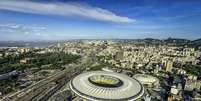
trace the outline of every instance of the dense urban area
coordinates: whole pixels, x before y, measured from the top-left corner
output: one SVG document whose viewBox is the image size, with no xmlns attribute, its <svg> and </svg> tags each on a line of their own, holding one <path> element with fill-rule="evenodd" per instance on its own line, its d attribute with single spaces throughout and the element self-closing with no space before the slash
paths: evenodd
<svg viewBox="0 0 201 101">
<path fill-rule="evenodd" d="M 138 100 L 151 101 L 165 101 L 172 98 L 175 101 L 180 101 L 186 99 L 185 101 L 201 101 L 201 39 L 192 41 L 183 39 L 176 39 L 170 38 L 162 40 L 147 38 L 148 39 L 130 40 L 89 40 L 77 40 L 48 42 L 0 42 L 0 57 L 0 97 L 1 101 L 31 101 L 29 100 L 38 101 L 79 101 L 82 99 L 79 97 L 70 90 L 69 85 L 70 80 L 79 74 L 89 71 L 102 71 L 113 72 L 123 74 L 136 79 L 142 83 L 144 88 L 144 95 Z"/>
</svg>

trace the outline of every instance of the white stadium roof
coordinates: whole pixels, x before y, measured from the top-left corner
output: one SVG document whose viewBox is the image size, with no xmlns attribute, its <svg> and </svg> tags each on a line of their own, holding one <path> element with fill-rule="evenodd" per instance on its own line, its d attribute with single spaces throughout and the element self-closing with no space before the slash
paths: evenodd
<svg viewBox="0 0 201 101">
<path fill-rule="evenodd" d="M 135 100 L 139 98 L 143 95 L 144 91 L 144 89 L 140 82 L 138 80 L 134 79 L 122 74 L 110 72 L 100 71 L 93 71 L 91 72 L 83 73 L 77 76 L 72 80 L 71 79 L 70 87 L 73 92 L 79 96 L 85 99 L 96 101 L 117 101 L 115 100 L 131 101 Z"/>
<path fill-rule="evenodd" d="M 134 78 L 138 80 L 143 84 L 150 84 L 158 82 L 159 84 L 159 79 L 150 75 L 142 74 L 137 74 L 133 76 L 135 77 Z"/>
</svg>

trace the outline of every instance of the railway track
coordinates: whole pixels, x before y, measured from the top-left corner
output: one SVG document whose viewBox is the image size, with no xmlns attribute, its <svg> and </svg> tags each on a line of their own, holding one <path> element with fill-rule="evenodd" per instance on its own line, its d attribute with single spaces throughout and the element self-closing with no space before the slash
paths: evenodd
<svg viewBox="0 0 201 101">
<path fill-rule="evenodd" d="M 85 67 L 90 64 L 80 64 L 77 66 L 71 67 L 55 74 L 32 85 L 26 88 L 11 95 L 7 96 L 0 100 L 1 101 L 37 101 L 38 98 L 41 98 L 41 94 L 44 94 L 44 91 L 48 89 L 49 86 L 51 89 L 51 84 L 53 83 L 60 84 L 58 83 L 63 84 L 60 82 L 66 81 L 66 82 L 70 81 L 70 79 L 76 75 L 81 73 L 85 68 Z"/>
<path fill-rule="evenodd" d="M 48 97 L 44 98 L 44 95 L 47 95 L 49 96 L 53 94 L 53 93 L 57 91 L 50 92 L 52 93 L 50 94 L 46 93 L 52 90 L 47 90 L 49 89 L 53 89 L 55 87 L 56 90 L 57 90 L 63 86 L 63 85 L 69 81 L 70 81 L 70 79 L 79 74 L 86 69 L 86 67 L 90 66 L 94 62 L 91 57 L 90 59 L 91 52 L 88 53 L 90 54 L 87 54 L 80 59 L 79 63 L 76 63 L 79 65 L 71 66 L 70 66 L 66 69 L 51 76 L 47 77 L 47 78 L 40 81 L 26 88 L 11 95 L 9 95 L 0 100 L 1 101 L 42 101 L 44 99 L 48 99 L 46 98 Z M 53 83 L 57 84 L 54 86 L 51 84 Z"/>
</svg>

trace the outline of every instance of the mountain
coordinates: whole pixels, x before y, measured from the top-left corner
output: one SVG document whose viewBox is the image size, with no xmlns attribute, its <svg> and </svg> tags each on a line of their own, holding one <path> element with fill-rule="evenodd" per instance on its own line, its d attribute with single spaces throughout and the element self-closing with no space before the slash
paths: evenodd
<svg viewBox="0 0 201 101">
<path fill-rule="evenodd" d="M 169 43 L 187 43 L 192 42 L 190 40 L 178 38 L 167 38 L 169 39 L 165 39 L 164 42 Z"/>
<path fill-rule="evenodd" d="M 198 39 L 191 41 L 193 44 L 201 44 L 201 38 L 199 39 Z"/>
<path fill-rule="evenodd" d="M 201 47 L 201 38 L 199 39 L 198 39 L 191 41 L 192 42 L 188 45 L 197 49 L 200 47 Z"/>
</svg>

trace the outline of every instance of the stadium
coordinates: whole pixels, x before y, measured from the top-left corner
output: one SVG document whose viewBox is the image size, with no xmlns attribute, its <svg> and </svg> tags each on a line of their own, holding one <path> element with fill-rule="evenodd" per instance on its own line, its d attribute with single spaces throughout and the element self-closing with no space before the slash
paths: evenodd
<svg viewBox="0 0 201 101">
<path fill-rule="evenodd" d="M 124 101 L 133 101 L 138 99 L 143 95 L 144 91 L 144 89 L 142 85 L 138 80 L 134 79 L 122 74 L 112 72 L 98 71 L 91 71 L 93 72 L 89 72 L 83 73 L 77 76 L 73 79 L 71 80 L 70 84 L 70 88 L 75 94 L 83 99 L 93 101 L 115 101 L 119 100 Z"/>
<path fill-rule="evenodd" d="M 159 79 L 150 75 L 142 74 L 137 74 L 132 77 L 134 78 L 141 82 L 144 86 L 149 87 L 158 87 L 159 85 Z"/>
</svg>

